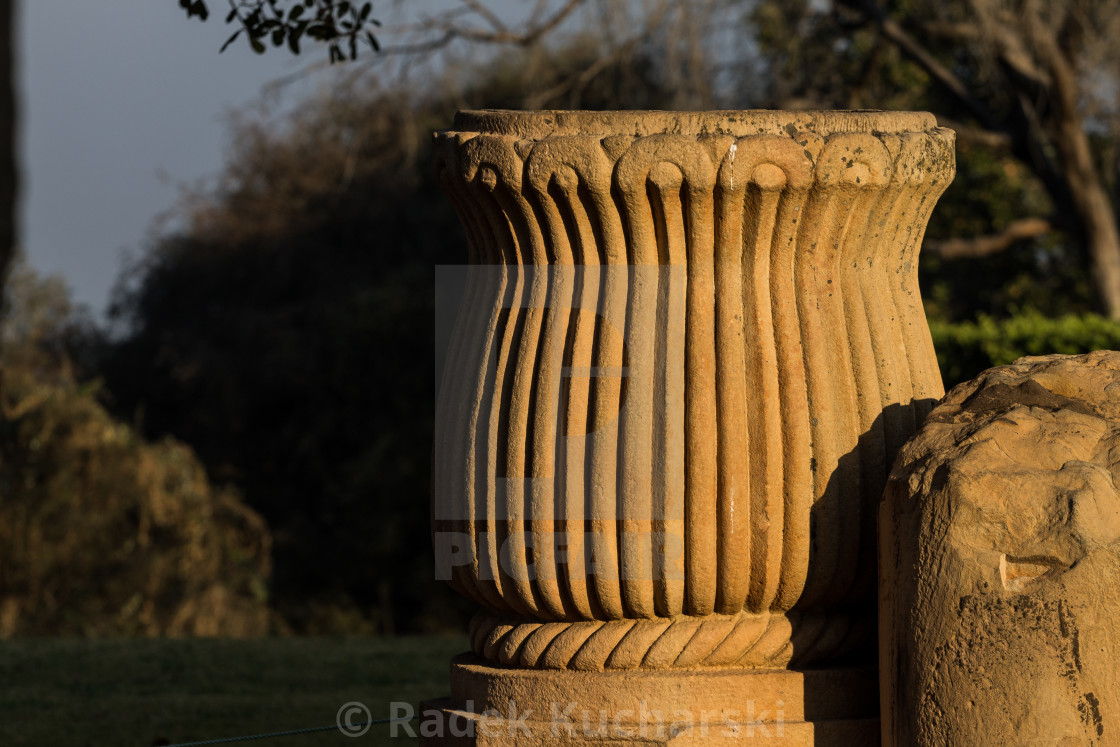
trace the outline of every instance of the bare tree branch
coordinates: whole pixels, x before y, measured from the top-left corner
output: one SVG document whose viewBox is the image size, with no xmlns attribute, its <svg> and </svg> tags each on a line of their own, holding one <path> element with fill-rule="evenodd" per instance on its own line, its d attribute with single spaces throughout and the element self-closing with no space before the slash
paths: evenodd
<svg viewBox="0 0 1120 747">
<path fill-rule="evenodd" d="M 1015 15 L 1010 8 L 983 0 L 970 0 L 969 6 L 976 21 L 972 24 L 977 34 L 970 42 L 991 48 L 996 56 L 1006 67 L 1006 72 L 1019 79 L 1019 85 L 1033 90 L 1035 96 L 1045 98 L 1052 83 L 1045 69 L 1038 64 L 1032 54 L 1030 41 L 1023 32 L 1026 19 L 1023 14 Z M 1031 17 L 1031 12 L 1026 10 L 1026 18 Z"/>
<path fill-rule="evenodd" d="M 470 8 L 464 6 L 449 9 L 435 15 L 422 14 L 419 20 L 409 23 L 397 23 L 383 27 L 383 34 L 394 36 L 400 36 L 432 31 L 435 28 L 443 28 L 456 18 L 469 16 L 473 13 Z"/>
<path fill-rule="evenodd" d="M 943 241 L 928 240 L 923 244 L 922 251 L 944 259 L 979 258 L 1002 252 L 1018 242 L 1039 236 L 1051 230 L 1053 224 L 1047 219 L 1033 217 L 1014 221 L 999 233 L 967 239 L 951 239 Z"/>
<path fill-rule="evenodd" d="M 508 31 L 508 29 L 498 16 L 488 7 L 477 0 L 459 0 L 465 5 L 478 15 L 483 18 L 497 31 L 503 33 Z"/>
<path fill-rule="evenodd" d="M 612 49 L 610 53 L 602 56 L 585 69 L 575 72 L 551 88 L 537 93 L 525 99 L 524 104 L 525 109 L 538 109 L 558 97 L 570 91 L 578 92 L 584 88 L 600 73 L 625 56 L 633 47 L 638 39 L 632 39 Z"/>
<path fill-rule="evenodd" d="M 963 41 L 972 42 L 981 38 L 980 30 L 975 23 L 962 23 L 931 20 L 921 23 L 922 30 L 931 37 L 941 38 L 956 41 Z"/>
<path fill-rule="evenodd" d="M 531 46 L 562 23 L 580 6 L 584 4 L 587 0 L 569 0 L 553 16 L 542 23 L 519 32 L 509 30 L 488 32 L 481 29 L 446 26 L 444 32 L 458 38 L 462 38 L 470 41 L 482 43 L 512 44 L 520 46 Z"/>
<path fill-rule="evenodd" d="M 998 121 L 985 104 L 973 95 L 965 84 L 952 71 L 933 56 L 929 51 L 883 10 L 875 0 L 859 0 L 857 7 L 863 10 L 877 26 L 881 34 L 896 45 L 929 74 L 971 110 L 973 114 L 987 129 L 996 130 L 1000 129 Z"/>
<path fill-rule="evenodd" d="M 1070 55 L 1077 54 L 1073 49 L 1065 48 L 1056 36 L 1063 29 L 1052 29 L 1042 24 L 1042 19 L 1033 16 L 1027 20 L 1027 32 L 1052 81 L 1050 130 L 1076 211 L 1081 220 L 1082 233 L 1087 242 L 1093 270 L 1091 276 L 1111 318 L 1120 320 L 1120 228 L 1117 224 L 1116 214 L 1097 170 L 1079 106 L 1079 86 L 1075 61 Z"/>
<path fill-rule="evenodd" d="M 965 141 L 993 149 L 1006 149 L 1013 147 L 1013 139 L 1007 132 L 987 130 L 977 127 L 965 124 L 950 118 L 938 115 L 937 119 L 940 126 L 949 128 L 955 131 L 958 141 Z"/>
<path fill-rule="evenodd" d="M 660 23 L 668 7 L 667 3 L 661 3 L 647 20 L 645 27 L 622 42 L 615 45 L 609 53 L 600 57 L 588 67 L 569 76 L 556 85 L 525 100 L 524 104 L 527 109 L 539 108 L 552 99 L 570 91 L 580 91 L 585 87 L 600 73 L 632 51 L 635 46 L 647 36 L 649 29 Z"/>
<path fill-rule="evenodd" d="M 1056 204 L 1056 210 L 1070 223 L 1068 216 L 1074 209 L 1067 179 L 1050 153 L 1051 136 L 1038 104 L 1046 102 L 1046 90 L 1038 88 L 1037 77 L 1023 75 L 1028 66 L 1011 64 L 1002 52 L 1010 43 L 1005 39 L 1002 45 L 988 37 L 987 45 L 994 47 L 993 54 L 1002 61 L 1001 72 L 1007 84 L 1012 113 L 1001 120 L 986 103 L 971 93 L 961 79 L 934 57 L 932 53 L 913 37 L 885 12 L 876 0 L 850 0 L 877 24 L 881 34 L 912 59 L 961 102 L 977 119 L 984 130 L 1009 133 L 1013 154 L 1032 166 Z M 992 25 L 990 15 L 977 6 L 981 0 L 972 0 L 973 11 L 982 25 L 982 32 Z"/>
<path fill-rule="evenodd" d="M 381 53 L 385 55 L 415 55 L 433 52 L 447 46 L 459 36 L 449 29 L 441 36 L 418 42 L 383 46 Z"/>
</svg>

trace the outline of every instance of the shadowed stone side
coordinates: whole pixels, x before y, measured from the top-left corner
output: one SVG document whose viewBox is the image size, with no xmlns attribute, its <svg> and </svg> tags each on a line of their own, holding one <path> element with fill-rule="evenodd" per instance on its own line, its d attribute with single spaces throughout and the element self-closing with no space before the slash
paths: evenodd
<svg viewBox="0 0 1120 747">
<path fill-rule="evenodd" d="M 986 372 L 950 392 L 900 454 L 888 482 L 881 511 L 880 601 L 884 744 L 902 747 L 933 745 L 1111 745 L 1120 741 L 1120 546 L 1120 352 L 1097 351 L 1086 355 L 1031 357 Z"/>
</svg>

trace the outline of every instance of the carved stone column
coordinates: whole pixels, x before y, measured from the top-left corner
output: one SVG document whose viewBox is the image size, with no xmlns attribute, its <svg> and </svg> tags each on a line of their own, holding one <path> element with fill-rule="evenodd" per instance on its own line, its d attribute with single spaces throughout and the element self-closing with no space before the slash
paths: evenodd
<svg viewBox="0 0 1120 747">
<path fill-rule="evenodd" d="M 676 739 L 742 738 L 713 722 L 700 738 L 700 710 L 720 712 L 772 704 L 759 722 L 782 728 L 786 744 L 826 744 L 827 720 L 861 745 L 875 732 L 874 680 L 848 669 L 803 675 L 787 670 L 843 661 L 874 665 L 875 511 L 893 456 L 943 392 L 917 286 L 917 254 L 930 210 L 953 176 L 953 137 L 928 114 L 872 112 L 488 112 L 460 112 L 451 131 L 436 134 L 437 172 L 467 231 L 472 265 L 448 355 L 437 415 L 433 523 L 438 572 L 481 607 L 470 628 L 474 654 L 453 664 L 452 700 L 442 711 L 499 709 L 509 716 L 503 693 L 550 727 L 550 697 L 583 698 L 574 712 L 606 710 L 613 739 L 637 737 L 640 699 L 658 692 L 661 713 L 685 710 Z M 578 744 L 594 737 L 579 728 L 564 737 Z M 538 743 L 507 736 L 481 744 Z"/>
</svg>

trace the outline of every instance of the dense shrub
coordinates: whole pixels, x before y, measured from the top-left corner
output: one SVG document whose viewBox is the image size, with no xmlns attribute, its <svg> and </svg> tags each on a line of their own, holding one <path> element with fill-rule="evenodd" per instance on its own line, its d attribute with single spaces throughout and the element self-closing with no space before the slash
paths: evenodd
<svg viewBox="0 0 1120 747">
<path fill-rule="evenodd" d="M 1100 349 L 1120 349 L 1120 324 L 1095 314 L 1067 315 L 1051 319 L 1036 313 L 1027 313 L 1002 320 L 980 315 L 976 321 L 953 324 L 931 320 L 930 325 L 942 375 L 947 388 L 972 378 L 987 368 L 1007 364 L 1024 355 L 1078 354 Z"/>
<path fill-rule="evenodd" d="M 271 618 L 266 599 L 271 537 L 262 519 L 228 489 L 213 489 L 192 449 L 170 438 L 149 444 L 130 427 L 113 419 L 97 401 L 97 383 L 78 385 L 70 375 L 62 343 L 67 305 L 63 288 L 56 280 L 39 281 L 25 268 L 17 268 L 10 289 L 14 307 L 5 324 L 0 421 L 0 639 L 16 635 L 258 635 L 268 632 Z"/>
</svg>

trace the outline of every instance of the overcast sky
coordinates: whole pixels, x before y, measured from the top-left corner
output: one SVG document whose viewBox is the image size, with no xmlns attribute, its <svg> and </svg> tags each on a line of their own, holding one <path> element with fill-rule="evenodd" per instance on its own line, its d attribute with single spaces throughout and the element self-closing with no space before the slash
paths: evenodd
<svg viewBox="0 0 1120 747">
<path fill-rule="evenodd" d="M 100 314 L 121 266 L 122 252 L 140 253 L 154 218 L 174 205 L 181 186 L 219 172 L 226 143 L 225 113 L 257 101 L 263 85 L 323 59 L 327 50 L 308 46 L 299 60 L 279 51 L 259 56 L 238 42 L 223 54 L 217 52 L 231 31 L 218 12 L 206 23 L 188 19 L 174 0 L 23 0 L 18 8 L 21 92 L 22 246 L 33 267 L 43 273 L 59 273 L 69 282 L 74 298 Z M 376 17 L 393 24 L 417 8 L 430 11 L 447 6 L 450 0 L 375 1 Z M 294 103 L 323 83 L 311 77 L 286 88 L 280 103 Z M 528 0 L 498 0 L 490 4 L 505 14 Z"/>
<path fill-rule="evenodd" d="M 72 0 L 26 0 L 20 4 L 21 149 L 23 178 L 21 244 L 32 265 L 41 272 L 63 274 L 77 300 L 100 312 L 119 269 L 122 250 L 139 251 L 153 217 L 172 206 L 178 193 L 177 185 L 214 173 L 220 166 L 224 143 L 222 112 L 255 99 L 262 84 L 299 64 L 282 55 L 257 56 L 245 49 L 217 53 L 227 31 L 221 22 L 189 22 L 175 0 L 110 0 L 106 2 L 76 2 Z"/>
</svg>

